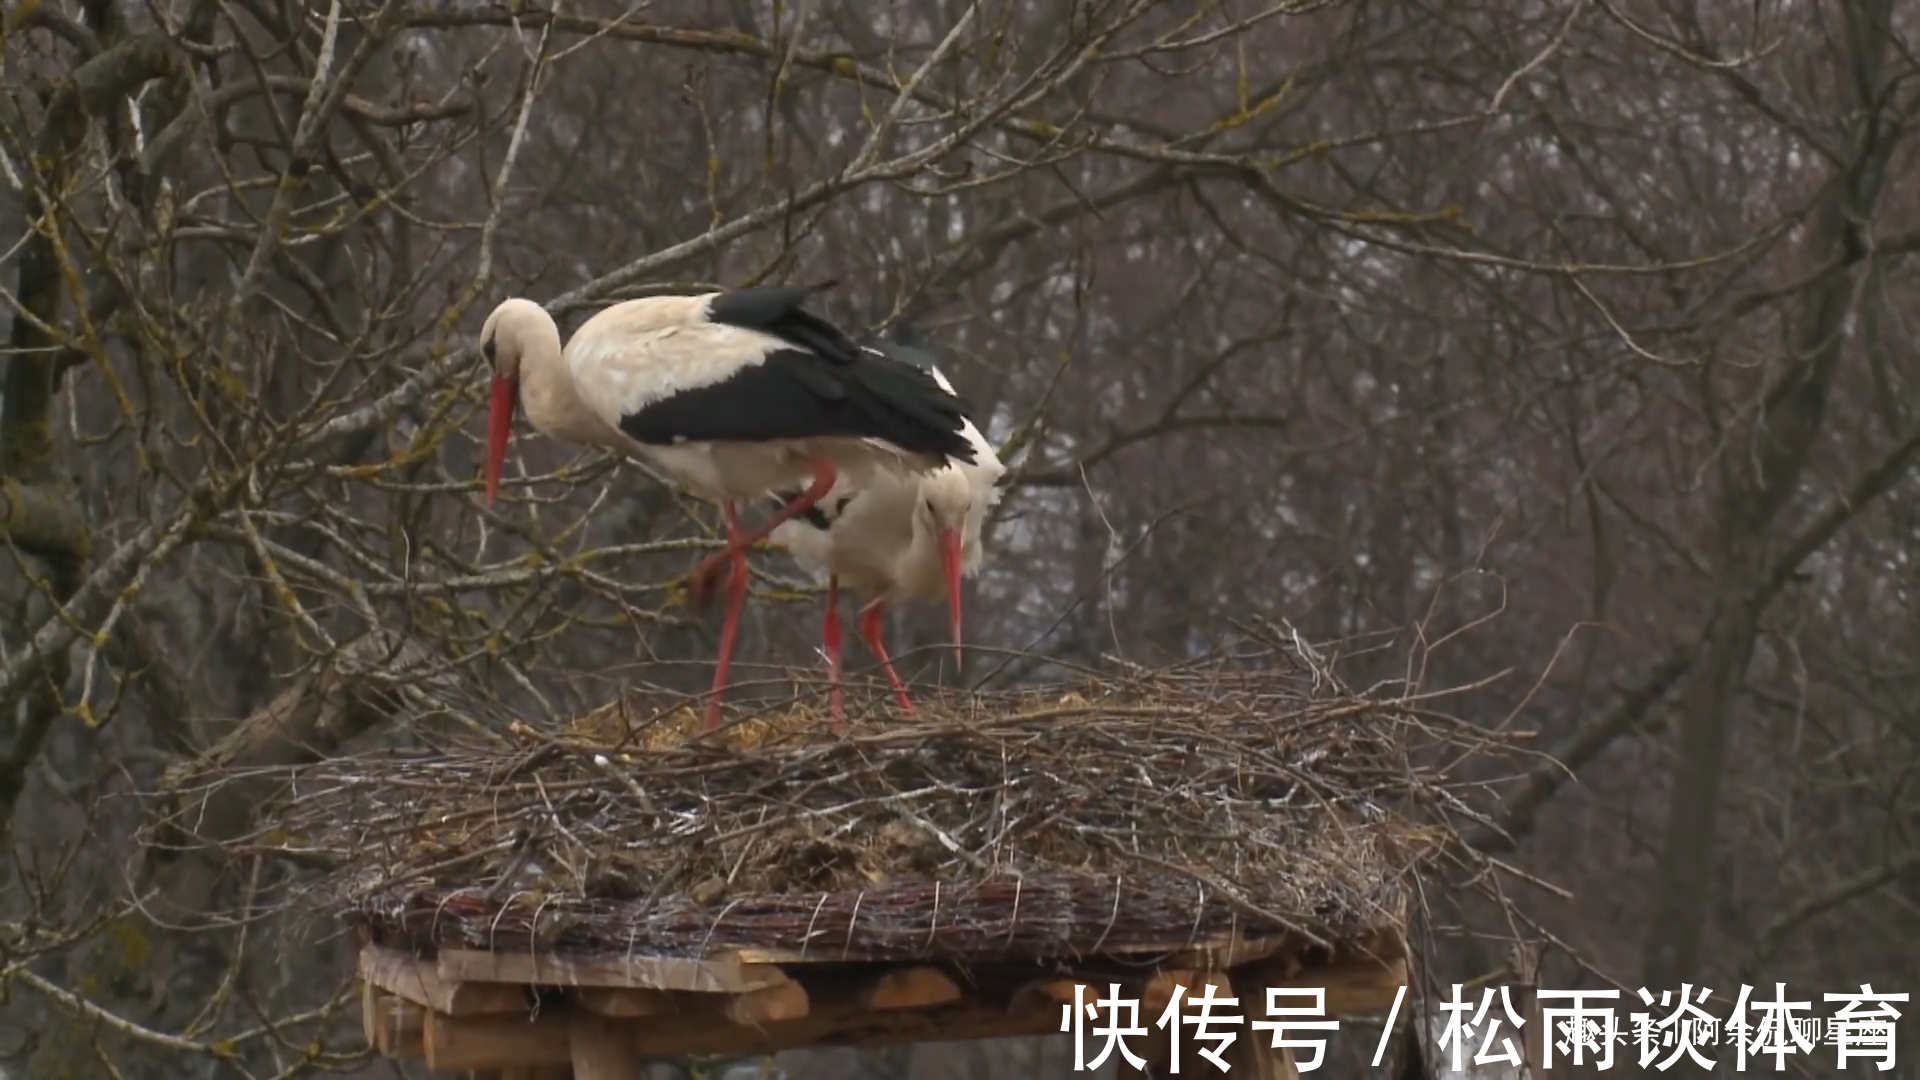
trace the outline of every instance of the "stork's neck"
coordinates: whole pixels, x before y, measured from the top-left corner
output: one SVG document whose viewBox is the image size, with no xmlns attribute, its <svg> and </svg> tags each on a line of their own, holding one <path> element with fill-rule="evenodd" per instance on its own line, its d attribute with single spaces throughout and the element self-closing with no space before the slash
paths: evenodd
<svg viewBox="0 0 1920 1080">
<path fill-rule="evenodd" d="M 895 569 L 901 591 L 908 595 L 932 599 L 945 595 L 945 582 L 936 534 L 918 513 L 912 515 L 911 540 L 901 555 Z"/>
<path fill-rule="evenodd" d="M 617 435 L 581 398 L 563 354 L 556 331 L 552 339 L 530 344 L 521 357 L 521 401 L 529 422 L 538 430 L 552 438 L 570 442 L 612 444 L 617 443 Z"/>
</svg>

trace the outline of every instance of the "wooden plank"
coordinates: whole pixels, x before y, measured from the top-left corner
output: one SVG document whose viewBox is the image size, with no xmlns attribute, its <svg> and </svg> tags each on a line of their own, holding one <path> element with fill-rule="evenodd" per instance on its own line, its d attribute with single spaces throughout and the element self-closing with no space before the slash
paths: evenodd
<svg viewBox="0 0 1920 1080">
<path fill-rule="evenodd" d="M 785 983 L 734 996 L 727 1003 L 725 1014 L 733 1023 L 743 1025 L 762 1025 L 770 1022 L 795 1020 L 807 1015 L 810 1008 L 810 998 L 801 983 L 790 981 Z"/>
<path fill-rule="evenodd" d="M 1226 967 L 1264 958 L 1293 941 L 1288 936 L 1248 937 L 1235 933 L 1201 939 L 1181 938 L 1109 946 L 1092 955 L 1123 957 L 1165 957 L 1181 966 L 1207 966 L 1204 960 L 1211 957 L 1215 966 Z M 751 948 L 733 949 L 716 955 L 746 964 L 924 963 L 942 959 L 934 956 L 917 957 L 893 955 L 823 945 L 808 949 Z"/>
<path fill-rule="evenodd" d="M 928 967 L 912 967 L 888 972 L 882 975 L 862 992 L 862 1001 L 867 1008 L 877 1010 L 929 1007 L 959 1001 L 962 995 L 959 986 L 940 969 Z"/>
<path fill-rule="evenodd" d="M 673 1014 L 679 1010 L 672 993 L 660 990 L 596 987 L 576 987 L 569 991 L 569 997 L 583 1009 L 602 1016 L 624 1018 Z"/>
<path fill-rule="evenodd" d="M 588 1014 L 574 1014 L 569 1027 L 573 1080 L 635 1080 L 640 1075 L 641 1060 L 636 1050 L 630 1031 L 605 1018 Z"/>
<path fill-rule="evenodd" d="M 1075 998 L 1075 987 L 1080 984 L 1089 987 L 1082 1000 L 1089 1002 L 1095 1000 L 1096 992 L 1092 984 L 1068 978 L 1050 977 L 1031 981 L 1018 988 L 1012 996 L 1006 1011 L 1008 1015 L 1017 1017 L 1040 1013 L 1049 1013 L 1056 1018 L 1061 1015 L 1061 1005 L 1071 1005 Z"/>
<path fill-rule="evenodd" d="M 690 1015 L 632 1020 L 637 1050 L 646 1058 L 720 1053 L 741 1056 L 814 1046 L 882 1046 L 908 1042 L 951 1041 L 1058 1034 L 1058 1009 L 1014 1017 L 992 1006 L 964 1003 L 925 1009 L 868 1010 L 855 998 L 816 1003 L 805 1017 L 753 1026 L 734 1024 L 721 1015 Z"/>
<path fill-rule="evenodd" d="M 575 1080 L 571 1065 L 546 1065 L 544 1066 L 516 1066 L 505 1068 L 498 1073 L 499 1080 Z"/>
<path fill-rule="evenodd" d="M 716 993 L 743 993 L 790 981 L 779 968 L 762 964 L 743 964 L 731 956 L 703 960 L 644 956 L 609 956 L 575 957 L 546 954 L 498 953 L 477 950 L 441 949 L 436 967 L 441 980 L 552 986 L 621 987 Z"/>
<path fill-rule="evenodd" d="M 450 982 L 441 978 L 434 961 L 409 955 L 398 950 L 369 945 L 362 948 L 359 959 L 361 977 L 388 992 L 432 1010 L 450 1015 L 468 1015 L 527 1011 L 530 1004 L 524 987 L 497 983 L 469 982 Z"/>
<path fill-rule="evenodd" d="M 1162 968 L 1200 971 L 1223 970 L 1271 958 L 1280 953 L 1297 951 L 1301 941 L 1285 934 L 1255 937 L 1249 937 L 1235 932 L 1210 941 L 1190 944 L 1170 951 L 1161 963 Z"/>
<path fill-rule="evenodd" d="M 370 983 L 362 981 L 362 1009 L 363 1031 L 371 1049 L 383 1056 L 391 1058 L 420 1056 L 423 1052 L 422 1043 L 425 1008 L 393 995 Z"/>
<path fill-rule="evenodd" d="M 428 1069 L 444 1071 L 502 1069 L 514 1067 L 568 1065 L 572 1061 L 569 1019 L 573 1011 L 560 1008 L 544 1008 L 534 1017 L 453 1017 L 426 1011 L 425 1016 L 423 1050 Z"/>
<path fill-rule="evenodd" d="M 1158 1018 L 1172 999 L 1176 987 L 1183 987 L 1187 996 L 1205 992 L 1198 989 L 1203 977 L 1199 972 L 1189 970 L 1162 971 L 1148 978 L 1141 992 L 1141 1014 L 1143 1018 Z"/>
<path fill-rule="evenodd" d="M 1407 984 L 1408 965 L 1404 957 L 1384 966 L 1371 963 L 1341 965 L 1302 971 L 1297 974 L 1286 974 L 1263 964 L 1246 970 L 1246 979 L 1257 991 L 1243 1006 L 1250 1018 L 1264 1018 L 1266 987 L 1297 989 L 1321 988 L 1325 990 L 1325 1014 L 1330 1018 L 1383 1013 L 1391 1009 L 1397 990 Z M 1234 985 L 1241 986 L 1241 975 L 1236 973 Z M 1292 1004 L 1305 1004 L 1296 998 Z"/>
</svg>

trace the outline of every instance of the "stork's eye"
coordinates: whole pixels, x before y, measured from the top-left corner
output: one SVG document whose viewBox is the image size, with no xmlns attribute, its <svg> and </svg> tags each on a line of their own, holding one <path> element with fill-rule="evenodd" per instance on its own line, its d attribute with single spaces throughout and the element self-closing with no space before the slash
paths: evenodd
<svg viewBox="0 0 1920 1080">
<path fill-rule="evenodd" d="M 495 357 L 497 337 L 490 337 L 482 343 L 483 354 L 486 360 L 491 364 L 495 362 Z"/>
</svg>

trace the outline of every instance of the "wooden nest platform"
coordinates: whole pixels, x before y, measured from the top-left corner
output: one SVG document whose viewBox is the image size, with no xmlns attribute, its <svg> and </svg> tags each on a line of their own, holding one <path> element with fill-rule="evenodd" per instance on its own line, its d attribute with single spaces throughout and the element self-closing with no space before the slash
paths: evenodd
<svg viewBox="0 0 1920 1080">
<path fill-rule="evenodd" d="M 1139 1022 L 1150 1029 L 1180 986 L 1190 999 L 1207 992 L 1239 1001 L 1214 1013 L 1261 1019 L 1267 988 L 1322 989 L 1326 1017 L 1388 1012 L 1408 978 L 1408 958 L 1402 934 L 1384 928 L 1322 956 L 1310 965 L 1276 941 L 1228 935 L 1175 948 L 1117 949 L 1058 966 L 842 961 L 775 950 L 735 950 L 700 960 L 646 955 L 577 957 L 442 948 L 432 957 L 378 944 L 365 944 L 360 956 L 364 1032 L 369 1044 L 385 1057 L 422 1057 L 433 1070 L 496 1070 L 511 1078 L 632 1080 L 645 1059 L 701 1054 L 746 1054 L 823 1045 L 879 1045 L 1057 1034 L 1078 990 L 1085 1004 L 1109 996 L 1113 983 L 1139 1002 Z M 1227 1054 L 1239 1072 L 1256 1077 L 1297 1077 L 1289 1052 L 1243 1024 Z M 1129 1038 L 1131 1051 L 1148 1061 L 1167 1060 L 1161 1038 Z"/>
<path fill-rule="evenodd" d="M 1150 1027 L 1175 985 L 1237 991 L 1247 1020 L 1265 1018 L 1265 987 L 1325 987 L 1328 1016 L 1386 1011 L 1407 979 L 1406 920 L 1415 873 L 1447 847 L 1445 785 L 1413 764 L 1417 745 L 1449 742 L 1451 729 L 1404 701 L 1355 698 L 1318 671 L 1241 671 L 1222 668 L 1089 681 L 1079 686 L 923 703 L 920 715 L 859 723 L 835 737 L 820 716 L 800 706 L 699 735 L 691 708 L 648 717 L 616 704 L 552 734 L 513 724 L 502 743 L 337 760 L 304 771 L 293 808 L 275 826 L 278 842 L 336 865 L 320 894 L 358 927 L 369 1040 L 387 1056 L 423 1055 L 432 1069 L 572 1068 L 575 1078 L 629 1076 L 639 1057 L 1056 1033 L 1077 983 L 1103 997 L 1116 981 L 1141 1000 Z M 1243 1027 L 1237 1046 L 1259 1075 L 1284 1075 L 1286 1054 Z"/>
</svg>

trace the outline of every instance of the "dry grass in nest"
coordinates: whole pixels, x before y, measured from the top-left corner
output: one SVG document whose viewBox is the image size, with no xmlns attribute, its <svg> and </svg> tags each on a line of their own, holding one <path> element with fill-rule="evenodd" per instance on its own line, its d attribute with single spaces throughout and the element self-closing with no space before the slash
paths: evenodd
<svg viewBox="0 0 1920 1080">
<path fill-rule="evenodd" d="M 1356 698 L 1314 672 L 1215 668 L 1090 679 L 1074 687 L 926 700 L 920 714 L 830 735 L 824 715 L 799 705 L 701 735 L 691 706 L 646 719 L 611 705 L 547 735 L 516 723 L 513 744 L 336 760 L 306 770 L 279 831 L 337 864 L 324 895 L 390 945 L 694 956 L 743 947 L 826 950 L 876 957 L 1025 961 L 1219 934 L 1292 932 L 1319 942 L 1350 940 L 1403 911 L 1410 876 L 1445 845 L 1442 808 L 1455 798 L 1437 777 L 1413 764 L 1416 746 L 1460 740 L 1407 701 Z"/>
</svg>

